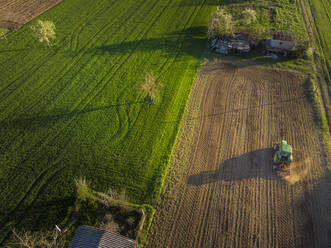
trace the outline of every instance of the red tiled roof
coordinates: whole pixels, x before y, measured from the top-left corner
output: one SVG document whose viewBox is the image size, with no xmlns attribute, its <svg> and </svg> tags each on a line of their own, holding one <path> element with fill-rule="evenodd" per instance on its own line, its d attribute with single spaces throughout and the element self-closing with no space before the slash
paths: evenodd
<svg viewBox="0 0 331 248">
<path fill-rule="evenodd" d="M 295 35 L 293 33 L 281 32 L 274 32 L 273 35 L 273 39 L 276 40 L 291 41 L 295 41 Z"/>
</svg>

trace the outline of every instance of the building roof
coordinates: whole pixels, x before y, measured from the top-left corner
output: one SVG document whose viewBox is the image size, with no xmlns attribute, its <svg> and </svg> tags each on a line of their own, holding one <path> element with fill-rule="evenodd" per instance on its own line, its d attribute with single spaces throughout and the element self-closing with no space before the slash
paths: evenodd
<svg viewBox="0 0 331 248">
<path fill-rule="evenodd" d="M 275 40 L 290 41 L 295 41 L 295 35 L 293 33 L 281 32 L 275 32 L 273 34 L 273 38 L 271 38 Z"/>
<path fill-rule="evenodd" d="M 110 232 L 100 229 L 88 226 L 79 226 L 76 231 L 74 236 L 70 243 L 69 248 L 135 248 L 135 241 L 134 241 L 123 236 L 115 233 Z"/>
</svg>

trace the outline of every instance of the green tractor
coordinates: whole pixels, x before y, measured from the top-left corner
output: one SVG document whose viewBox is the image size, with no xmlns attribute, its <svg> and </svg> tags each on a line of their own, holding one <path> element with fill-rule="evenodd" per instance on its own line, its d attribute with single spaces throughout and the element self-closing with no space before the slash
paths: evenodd
<svg viewBox="0 0 331 248">
<path fill-rule="evenodd" d="M 282 140 L 281 144 L 276 144 L 274 148 L 274 156 L 273 163 L 274 161 L 273 169 L 282 171 L 289 172 L 289 167 L 293 159 L 292 154 L 292 149 L 291 145 L 287 144 L 288 143 L 284 140 Z"/>
</svg>

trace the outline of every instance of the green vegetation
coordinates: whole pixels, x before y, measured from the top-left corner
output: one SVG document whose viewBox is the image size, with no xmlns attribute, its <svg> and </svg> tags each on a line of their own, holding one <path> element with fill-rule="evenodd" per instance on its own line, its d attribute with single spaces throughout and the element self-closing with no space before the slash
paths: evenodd
<svg viewBox="0 0 331 248">
<path fill-rule="evenodd" d="M 318 82 L 321 89 L 321 96 L 323 101 L 323 105 L 324 110 L 328 123 L 329 129 L 331 126 L 331 108 L 330 103 L 329 96 L 331 92 L 331 79 L 330 68 L 331 52 L 330 47 L 331 37 L 329 31 L 331 21 L 329 12 L 331 5 L 325 1 L 299 0 L 299 4 L 302 15 L 304 18 L 307 30 L 313 49 L 313 53 L 312 60 L 314 64 L 314 70 L 317 75 Z"/>
<path fill-rule="evenodd" d="M 234 19 L 239 20 L 243 17 L 243 13 L 247 8 L 254 10 L 256 13 L 256 24 L 261 26 L 259 28 L 263 27 L 267 31 L 273 31 L 290 32 L 295 33 L 298 39 L 306 39 L 306 33 L 304 28 L 303 21 L 299 13 L 298 8 L 294 0 L 256 0 L 252 1 L 236 0 L 235 1 L 229 0 L 225 0 L 221 1 L 221 5 L 227 12 L 232 14 Z"/>
<path fill-rule="evenodd" d="M 33 231 L 52 227 L 62 221 L 70 206 L 74 205 L 74 179 L 81 176 L 94 183 L 92 187 L 100 192 L 110 187 L 118 191 L 125 189 L 130 201 L 154 205 L 157 200 L 169 157 L 199 60 L 206 45 L 206 27 L 215 2 L 211 0 L 142 1 L 130 0 L 117 1 L 113 0 L 80 1 L 66 0 L 20 29 L 8 35 L 8 43 L 0 43 L 0 204 L 0 245 L 6 239 L 14 227 Z M 37 42 L 29 28 L 40 20 L 51 20 L 56 25 L 56 41 L 49 50 L 45 44 Z M 145 100 L 141 88 L 141 75 L 154 71 L 156 82 L 162 82 L 163 87 L 158 91 L 161 100 L 149 105 Z"/>
<path fill-rule="evenodd" d="M 321 136 L 323 137 L 324 149 L 326 153 L 326 161 L 330 172 L 331 170 L 331 138 L 330 134 L 331 120 L 331 109 L 329 96 L 331 92 L 331 76 L 330 72 L 331 50 L 330 41 L 331 43 L 330 28 L 331 21 L 330 12 L 331 6 L 330 2 L 322 0 L 323 1 L 311 0 L 299 0 L 298 4 L 301 13 L 305 21 L 306 28 L 310 39 L 313 51 L 311 58 L 314 66 L 314 75 L 310 81 L 311 84 L 319 88 L 316 94 L 312 98 L 317 116 L 321 129 Z"/>
<path fill-rule="evenodd" d="M 331 2 L 326 0 L 306 0 L 306 2 L 310 5 L 317 31 L 319 43 L 321 47 L 328 65 L 329 72 L 330 74 L 331 62 L 331 35 L 330 31 L 331 23 Z M 329 82 L 329 85 L 331 85 L 331 82 Z"/>
</svg>

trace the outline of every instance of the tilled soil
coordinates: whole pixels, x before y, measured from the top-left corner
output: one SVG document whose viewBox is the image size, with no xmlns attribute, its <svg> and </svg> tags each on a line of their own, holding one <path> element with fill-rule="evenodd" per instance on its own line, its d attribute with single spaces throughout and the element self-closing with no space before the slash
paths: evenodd
<svg viewBox="0 0 331 248">
<path fill-rule="evenodd" d="M 38 16 L 47 10 L 61 2 L 63 0 L 0 0 L 0 27 L 6 28 L 11 30 L 16 29 L 22 26 L 29 21 L 37 16 Z"/>
<path fill-rule="evenodd" d="M 193 86 L 185 116 L 170 163 L 169 171 L 150 231 L 146 247 L 331 247 L 331 200 L 330 193 L 331 181 L 316 126 L 313 119 L 313 112 L 305 91 L 305 78 L 300 74 L 291 72 L 268 69 L 256 66 L 240 67 L 230 64 L 215 62 L 204 66 L 198 75 Z M 274 144 L 285 138 L 294 150 L 290 176 L 272 171 L 272 148 Z"/>
</svg>

